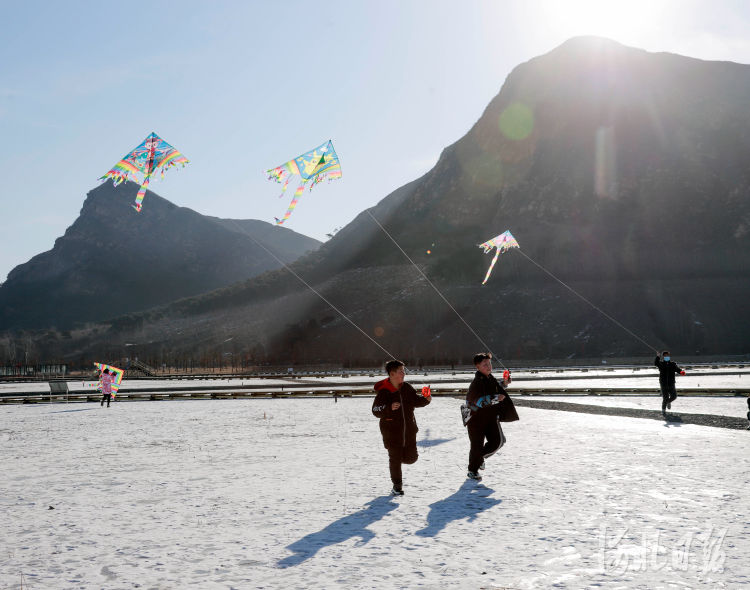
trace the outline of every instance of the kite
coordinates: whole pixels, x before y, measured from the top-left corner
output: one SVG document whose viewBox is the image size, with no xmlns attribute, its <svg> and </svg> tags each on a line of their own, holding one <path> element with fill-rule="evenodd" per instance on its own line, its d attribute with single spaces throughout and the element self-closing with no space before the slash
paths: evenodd
<svg viewBox="0 0 750 590">
<path fill-rule="evenodd" d="M 273 180 L 284 185 L 279 199 L 284 195 L 292 176 L 299 176 L 301 181 L 285 214 L 281 219 L 275 217 L 277 225 L 281 225 L 290 217 L 298 202 L 308 182 L 310 182 L 310 191 L 317 184 L 326 178 L 330 181 L 341 178 L 342 174 L 340 163 L 331 140 L 275 168 L 267 170 L 268 180 Z"/>
<path fill-rule="evenodd" d="M 100 378 L 98 388 L 101 393 L 102 387 L 101 376 L 104 369 L 110 369 L 108 370 L 116 376 L 111 386 L 112 392 L 112 398 L 115 398 L 120 386 L 124 374 L 124 370 L 110 365 L 95 362 L 94 364 L 100 372 Z"/>
<path fill-rule="evenodd" d="M 133 207 L 137 212 L 141 211 L 143 199 L 149 184 L 151 175 L 160 168 L 162 179 L 167 168 L 180 164 L 184 167 L 189 161 L 184 155 L 162 139 L 157 134 L 152 132 L 143 142 L 121 160 L 99 180 L 111 178 L 116 186 L 122 182 L 130 179 L 131 174 L 135 180 L 138 174 L 142 175 L 141 185 L 136 197 Z"/>
<path fill-rule="evenodd" d="M 511 248 L 519 248 L 520 246 L 508 229 L 505 232 L 479 245 L 479 247 L 483 248 L 485 254 L 496 248 L 496 252 L 487 272 L 482 284 L 486 283 L 500 254 Z"/>
</svg>

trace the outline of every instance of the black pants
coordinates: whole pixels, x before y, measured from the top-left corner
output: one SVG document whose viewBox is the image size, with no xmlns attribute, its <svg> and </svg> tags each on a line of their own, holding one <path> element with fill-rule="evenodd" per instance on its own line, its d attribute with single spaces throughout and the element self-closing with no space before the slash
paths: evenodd
<svg viewBox="0 0 750 590">
<path fill-rule="evenodd" d="M 103 406 L 105 401 L 107 402 L 107 407 L 109 407 L 111 398 L 111 394 L 107 393 L 103 393 L 102 399 L 100 405 Z"/>
<path fill-rule="evenodd" d="M 660 386 L 663 400 L 662 403 L 662 409 L 663 413 L 667 408 L 667 405 L 676 399 L 677 395 L 676 392 L 676 388 L 674 384 L 670 385 L 660 383 Z"/>
<path fill-rule="evenodd" d="M 502 431 L 499 420 L 497 416 L 491 416 L 491 418 L 483 421 L 477 420 L 478 416 L 474 416 L 467 424 L 467 428 L 470 441 L 470 449 L 468 471 L 477 472 L 484 459 L 489 457 L 499 450 L 504 444 L 506 440 Z"/>
<path fill-rule="evenodd" d="M 416 442 L 403 447 L 388 447 L 389 463 L 389 467 L 391 479 L 394 485 L 402 485 L 402 464 L 412 464 L 416 462 L 418 457 Z"/>
</svg>

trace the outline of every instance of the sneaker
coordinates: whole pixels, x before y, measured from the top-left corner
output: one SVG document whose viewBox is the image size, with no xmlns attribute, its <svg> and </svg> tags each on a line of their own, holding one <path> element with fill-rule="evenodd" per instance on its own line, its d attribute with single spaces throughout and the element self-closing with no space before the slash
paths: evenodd
<svg viewBox="0 0 750 590">
<path fill-rule="evenodd" d="M 471 471 L 467 471 L 467 478 L 477 480 L 475 481 L 480 481 L 482 480 L 482 476 L 476 472 Z"/>
<path fill-rule="evenodd" d="M 482 463 L 479 467 L 480 470 L 484 470 L 485 468 L 485 462 L 484 459 Z"/>
<path fill-rule="evenodd" d="M 402 485 L 394 485 L 390 495 L 392 495 L 396 496 L 397 495 L 404 495 L 404 493 Z"/>
<path fill-rule="evenodd" d="M 668 403 L 667 405 L 667 409 L 671 409 L 671 403 Z"/>
</svg>

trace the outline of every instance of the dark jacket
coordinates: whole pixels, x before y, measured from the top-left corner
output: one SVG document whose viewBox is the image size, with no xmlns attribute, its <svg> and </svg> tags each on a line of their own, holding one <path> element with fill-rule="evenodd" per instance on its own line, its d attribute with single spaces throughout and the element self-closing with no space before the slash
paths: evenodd
<svg viewBox="0 0 750 590">
<path fill-rule="evenodd" d="M 675 385 L 675 375 L 680 373 L 683 370 L 673 361 L 664 361 L 657 355 L 654 361 L 654 365 L 658 368 L 660 374 L 659 378 L 660 384 L 670 386 Z"/>
<path fill-rule="evenodd" d="M 472 420 L 476 418 L 482 421 L 489 419 L 496 415 L 501 422 L 510 422 L 519 420 L 514 404 L 499 381 L 491 373 L 488 377 L 477 370 L 474 379 L 470 385 L 466 398 L 466 403 L 472 414 Z M 499 402 L 495 401 L 499 395 L 505 395 L 504 399 Z"/>
<path fill-rule="evenodd" d="M 412 386 L 404 382 L 399 389 L 394 388 L 389 379 L 387 378 L 375 384 L 374 388 L 377 393 L 373 403 L 372 410 L 373 414 L 380 419 L 380 428 L 385 448 L 410 446 L 416 444 L 416 436 L 418 429 L 414 413 L 415 407 L 424 407 L 430 403 L 430 399 L 417 394 Z M 391 410 L 392 402 L 400 402 L 400 408 L 396 410 Z"/>
</svg>

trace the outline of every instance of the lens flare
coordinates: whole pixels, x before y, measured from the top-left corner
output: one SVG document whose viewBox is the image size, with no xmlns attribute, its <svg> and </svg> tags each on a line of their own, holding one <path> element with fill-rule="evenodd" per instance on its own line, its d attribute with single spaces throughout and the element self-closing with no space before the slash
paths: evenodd
<svg viewBox="0 0 750 590">
<path fill-rule="evenodd" d="M 613 127 L 600 127 L 596 132 L 595 171 L 594 185 L 596 196 L 603 197 L 615 198 L 617 195 L 617 178 L 616 159 L 614 131 Z"/>
<path fill-rule="evenodd" d="M 528 137 L 532 132 L 534 128 L 534 116 L 532 110 L 524 104 L 519 102 L 515 102 L 506 107 L 500 115 L 498 123 L 500 130 L 506 138 L 513 140 L 522 140 Z"/>
</svg>

